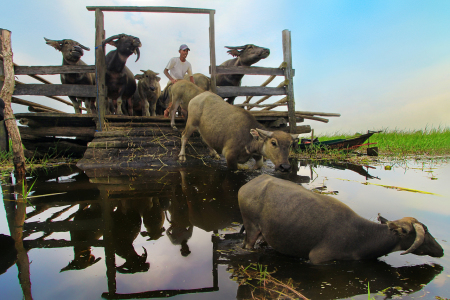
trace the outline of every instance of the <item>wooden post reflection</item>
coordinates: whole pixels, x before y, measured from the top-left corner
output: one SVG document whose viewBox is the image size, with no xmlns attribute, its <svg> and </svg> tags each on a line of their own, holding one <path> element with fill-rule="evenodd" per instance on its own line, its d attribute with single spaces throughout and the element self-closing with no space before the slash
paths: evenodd
<svg viewBox="0 0 450 300">
<path fill-rule="evenodd" d="M 112 222 L 112 218 L 111 214 L 113 210 L 112 204 L 109 200 L 108 193 L 105 186 L 100 186 L 100 196 L 102 201 L 103 213 L 103 236 L 105 256 L 106 270 L 107 279 L 108 283 L 108 293 L 112 295 L 116 293 L 116 280 L 115 257 L 115 250 L 113 241 L 112 230 L 113 225 Z"/>
</svg>

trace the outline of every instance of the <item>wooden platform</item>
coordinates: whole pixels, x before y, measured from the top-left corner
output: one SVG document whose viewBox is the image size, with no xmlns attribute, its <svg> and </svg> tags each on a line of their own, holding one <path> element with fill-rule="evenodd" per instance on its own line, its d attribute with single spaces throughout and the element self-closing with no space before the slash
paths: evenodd
<svg viewBox="0 0 450 300">
<path fill-rule="evenodd" d="M 80 115 L 60 113 L 22 113 L 14 115 L 21 125 L 19 128 L 23 143 L 26 149 L 25 154 L 29 158 L 60 157 L 84 158 L 77 163 L 81 168 L 86 169 L 104 167 L 109 168 L 178 165 L 178 155 L 181 145 L 180 138 L 184 127 L 185 121 L 182 117 L 176 118 L 176 125 L 179 130 L 175 132 L 170 126 L 170 119 L 162 117 L 122 116 L 111 115 L 106 117 L 105 125 L 106 131 L 96 132 L 96 116 L 85 114 Z M 268 128 L 287 131 L 287 112 L 272 112 L 268 116 L 255 111 L 256 119 Z M 208 153 L 205 145 L 197 133 L 189 141 L 189 145 L 186 149 L 188 156 L 198 158 L 195 162 L 200 163 Z M 311 129 L 309 125 L 297 126 L 298 133 L 309 133 Z M 302 123 L 303 119 L 298 117 L 297 121 Z"/>
</svg>

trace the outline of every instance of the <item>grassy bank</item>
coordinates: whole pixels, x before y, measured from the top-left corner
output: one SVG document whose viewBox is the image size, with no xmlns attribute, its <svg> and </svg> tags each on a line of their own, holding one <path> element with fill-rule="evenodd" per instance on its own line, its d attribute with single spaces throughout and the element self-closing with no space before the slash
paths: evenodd
<svg viewBox="0 0 450 300">
<path fill-rule="evenodd" d="M 378 144 L 369 147 L 378 147 L 380 156 L 397 157 L 414 156 L 446 156 L 450 155 L 450 128 L 438 128 L 418 130 L 391 130 L 387 129 L 373 135 L 368 142 Z M 305 152 L 301 152 L 296 155 L 300 158 L 305 157 L 321 157 L 326 156 L 338 159 L 348 157 L 350 154 L 335 150 L 329 151 L 322 151 L 316 148 L 313 148 Z M 335 133 L 337 134 L 318 136 L 319 141 L 324 141 L 336 139 L 351 138 L 355 137 L 360 134 L 345 134 Z M 366 151 L 367 145 L 358 149 L 357 152 L 364 154 Z"/>
</svg>

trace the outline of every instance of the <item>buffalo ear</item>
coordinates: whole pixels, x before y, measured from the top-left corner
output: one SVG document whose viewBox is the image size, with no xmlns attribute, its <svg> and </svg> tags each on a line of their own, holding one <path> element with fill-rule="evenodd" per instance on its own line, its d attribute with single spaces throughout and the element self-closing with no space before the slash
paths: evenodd
<svg viewBox="0 0 450 300">
<path fill-rule="evenodd" d="M 407 231 L 402 227 L 397 224 L 397 223 L 389 221 L 387 221 L 386 225 L 388 226 L 389 230 L 393 232 L 397 235 L 400 236 L 404 236 L 408 234 L 408 231 Z"/>
<path fill-rule="evenodd" d="M 142 79 L 143 75 L 141 74 L 137 74 L 134 76 L 135 80 L 139 80 Z"/>
<path fill-rule="evenodd" d="M 160 77 L 156 76 L 156 79 L 158 82 L 162 79 Z"/>
<path fill-rule="evenodd" d="M 47 39 L 44 37 L 45 41 L 46 39 L 46 44 L 47 44 L 55 48 L 56 50 L 61 51 L 62 49 L 62 41 L 51 40 Z"/>
<path fill-rule="evenodd" d="M 253 137 L 256 141 L 257 140 L 261 138 L 262 138 L 257 130 L 253 129 L 252 130 L 251 128 L 250 133 Z"/>
<path fill-rule="evenodd" d="M 228 53 L 234 57 L 236 57 L 240 56 L 240 52 L 239 51 L 235 49 L 230 49 L 232 50 L 228 50 L 227 53 Z"/>
<path fill-rule="evenodd" d="M 110 41 L 108 41 L 107 44 L 111 45 L 117 48 L 117 44 L 116 41 L 112 40 Z"/>
<path fill-rule="evenodd" d="M 379 213 L 378 216 L 378 221 L 382 224 L 387 224 L 385 223 L 389 222 L 386 218 L 382 217 Z"/>
</svg>

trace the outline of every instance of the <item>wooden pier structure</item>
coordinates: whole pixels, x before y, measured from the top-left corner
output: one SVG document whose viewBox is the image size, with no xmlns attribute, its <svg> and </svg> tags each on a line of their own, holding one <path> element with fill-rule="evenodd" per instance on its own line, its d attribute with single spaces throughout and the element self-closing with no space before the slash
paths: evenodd
<svg viewBox="0 0 450 300">
<path fill-rule="evenodd" d="M 14 75 L 28 75 L 45 84 L 24 84 L 17 80 L 11 102 L 28 106 L 30 113 L 14 114 L 21 124 L 19 128 L 26 151 L 26 157 L 42 157 L 46 155 L 83 157 L 79 165 L 88 168 L 137 166 L 158 164 L 163 165 L 176 162 L 181 143 L 180 139 L 185 120 L 177 118 L 178 133 L 169 127 L 170 121 L 162 116 L 151 117 L 106 115 L 107 94 L 105 80 L 105 50 L 100 46 L 96 49 L 95 65 L 79 66 L 14 66 Z M 209 14 L 210 64 L 211 90 L 222 97 L 235 96 L 247 96 L 244 104 L 235 104 L 249 110 L 262 123 L 268 128 L 282 130 L 292 133 L 309 133 L 312 128 L 308 125 L 296 125 L 307 119 L 328 122 L 323 116 L 341 116 L 334 113 L 306 112 L 295 111 L 293 83 L 294 71 L 292 67 L 291 35 L 289 30 L 282 31 L 283 56 L 284 60 L 278 68 L 248 67 L 222 67 L 216 65 L 214 21 L 215 10 L 207 9 L 167 7 L 119 7 L 101 6 L 97 7 L 87 7 L 87 11 L 95 11 L 96 45 L 100 45 L 105 38 L 103 11 Z M 59 98 L 59 96 L 96 97 L 98 114 L 72 114 L 64 113 L 53 108 L 21 99 L 16 96 L 33 95 L 45 96 L 57 101 L 73 106 L 69 101 Z M 260 87 L 238 87 L 216 86 L 215 74 L 266 75 L 270 76 Z M 81 73 L 95 73 L 97 86 L 86 85 L 52 84 L 38 75 L 48 74 Z M 197 134 L 190 142 L 191 146 L 187 154 L 202 159 L 207 151 L 205 145 Z M 274 95 L 286 95 L 283 99 L 271 104 L 260 104 Z M 284 80 L 276 87 L 266 87 L 276 76 L 283 76 Z M 286 106 L 288 111 L 272 111 L 277 106 Z M 249 103 L 253 96 L 265 96 L 254 103 Z M 0 67 L 0 79 L 4 70 Z M 258 112 L 252 108 L 262 108 Z"/>
</svg>

